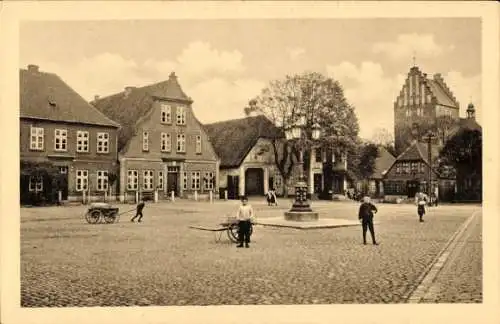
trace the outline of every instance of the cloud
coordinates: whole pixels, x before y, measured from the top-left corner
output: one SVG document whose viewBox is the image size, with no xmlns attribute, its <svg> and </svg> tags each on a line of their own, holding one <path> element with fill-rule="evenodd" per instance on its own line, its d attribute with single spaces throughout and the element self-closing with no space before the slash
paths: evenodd
<svg viewBox="0 0 500 324">
<path fill-rule="evenodd" d="M 377 128 L 386 128 L 392 135 L 394 131 L 394 118 L 393 103 L 397 96 L 402 86 L 405 76 L 401 74 L 394 76 L 386 76 L 381 65 L 377 63 L 369 61 L 365 61 L 358 65 L 345 61 L 337 65 L 328 65 L 326 68 L 328 75 L 341 83 L 344 88 L 345 95 L 348 101 L 355 106 L 360 126 L 360 136 L 366 139 L 370 139 Z"/>
<path fill-rule="evenodd" d="M 414 33 L 410 34 L 402 34 L 398 35 L 397 40 L 392 42 L 378 42 L 372 45 L 372 52 L 379 55 L 380 53 L 388 55 L 391 59 L 409 59 L 415 55 L 416 58 L 423 57 L 436 57 L 454 49 L 453 44 L 447 47 L 437 44 L 433 34 L 421 34 Z"/>
<path fill-rule="evenodd" d="M 249 99 L 258 94 L 265 85 L 262 81 L 245 77 L 246 68 L 243 63 L 243 56 L 238 50 L 224 51 L 213 48 L 209 43 L 196 41 L 191 43 L 175 58 L 150 59 L 140 62 L 125 58 L 119 54 L 111 53 L 102 53 L 98 55 L 85 58 L 76 63 L 36 62 L 42 71 L 52 72 L 57 74 L 88 101 L 93 100 L 95 95 L 105 96 L 122 91 L 125 86 L 142 86 L 166 80 L 171 72 L 175 71 L 184 90 L 194 101 L 193 108 L 198 118 L 203 122 L 212 122 L 225 119 L 243 117 L 243 110 Z M 34 62 L 23 62 L 23 68 Z"/>
<path fill-rule="evenodd" d="M 290 60 L 295 61 L 301 58 L 305 53 L 306 52 L 304 48 L 299 47 L 296 47 L 292 48 L 288 48 L 287 50 Z"/>
</svg>

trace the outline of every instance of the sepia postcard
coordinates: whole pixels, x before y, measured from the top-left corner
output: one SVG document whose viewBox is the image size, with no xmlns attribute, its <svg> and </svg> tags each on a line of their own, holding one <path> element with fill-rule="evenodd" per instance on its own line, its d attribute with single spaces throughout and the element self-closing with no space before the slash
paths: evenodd
<svg viewBox="0 0 500 324">
<path fill-rule="evenodd" d="M 1 323 L 440 323 L 497 323 L 499 298 L 498 190 L 499 12 L 495 2 L 191 1 L 77 1 L 7 1 L 0 4 L 1 158 Z"/>
</svg>

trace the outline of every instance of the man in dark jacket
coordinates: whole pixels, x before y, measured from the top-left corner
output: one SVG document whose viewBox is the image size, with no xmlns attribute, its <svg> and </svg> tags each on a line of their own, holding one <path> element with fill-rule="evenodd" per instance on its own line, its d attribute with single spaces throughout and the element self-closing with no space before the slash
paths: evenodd
<svg viewBox="0 0 500 324">
<path fill-rule="evenodd" d="M 131 222 L 135 222 L 134 221 L 138 216 L 138 222 L 140 222 L 142 221 L 143 213 L 144 212 L 142 212 L 145 206 L 145 203 L 143 199 L 142 198 L 137 206 L 136 214 L 131 220 Z"/>
<path fill-rule="evenodd" d="M 367 245 L 366 244 L 366 237 L 367 229 L 369 229 L 372 238 L 372 242 L 375 246 L 379 244 L 376 242 L 375 236 L 373 222 L 374 213 L 377 213 L 377 209 L 371 202 L 370 197 L 364 197 L 361 205 L 359 209 L 359 219 L 362 223 L 363 237 L 363 244 Z"/>
</svg>

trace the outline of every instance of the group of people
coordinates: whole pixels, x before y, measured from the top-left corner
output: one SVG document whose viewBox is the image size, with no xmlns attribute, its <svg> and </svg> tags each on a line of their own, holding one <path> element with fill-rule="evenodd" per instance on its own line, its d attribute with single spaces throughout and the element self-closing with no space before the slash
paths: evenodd
<svg viewBox="0 0 500 324">
<path fill-rule="evenodd" d="M 237 212 L 236 217 L 238 224 L 238 243 L 237 248 L 244 247 L 249 248 L 251 228 L 255 215 L 252 206 L 248 204 L 248 198 L 244 195 L 241 199 L 241 203 Z M 364 196 L 358 212 L 358 218 L 362 225 L 363 244 L 367 245 L 366 238 L 367 232 L 369 229 L 373 245 L 378 245 L 375 235 L 373 220 L 374 216 L 378 211 L 376 207 L 368 196 Z M 420 191 L 415 194 L 415 203 L 417 207 L 417 212 L 420 222 L 424 222 L 423 218 L 426 212 L 425 206 L 430 203 L 429 196 Z M 143 217 L 143 210 L 145 206 L 144 200 L 141 199 L 137 206 L 135 215 L 131 220 L 133 223 L 137 217 L 139 222 L 141 222 Z M 266 195 L 268 205 L 277 205 L 276 193 L 271 189 Z M 435 203 L 437 206 L 437 198 Z"/>
</svg>

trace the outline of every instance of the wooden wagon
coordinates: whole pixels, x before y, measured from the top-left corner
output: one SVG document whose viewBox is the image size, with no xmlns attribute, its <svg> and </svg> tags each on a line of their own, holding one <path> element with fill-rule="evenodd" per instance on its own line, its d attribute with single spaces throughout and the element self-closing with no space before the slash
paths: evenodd
<svg viewBox="0 0 500 324">
<path fill-rule="evenodd" d="M 119 218 L 119 208 L 114 207 L 107 203 L 92 203 L 85 214 L 85 218 L 87 222 L 91 224 L 104 223 L 113 223 L 118 222 Z"/>
<path fill-rule="evenodd" d="M 206 231 L 214 232 L 215 236 L 215 241 L 218 242 L 220 241 L 224 232 L 226 233 L 230 241 L 234 243 L 238 243 L 238 232 L 239 228 L 237 219 L 234 217 L 229 217 L 224 221 L 220 222 L 216 227 L 192 226 L 189 226 L 189 228 Z M 250 226 L 250 236 L 253 231 L 253 226 Z"/>
</svg>

